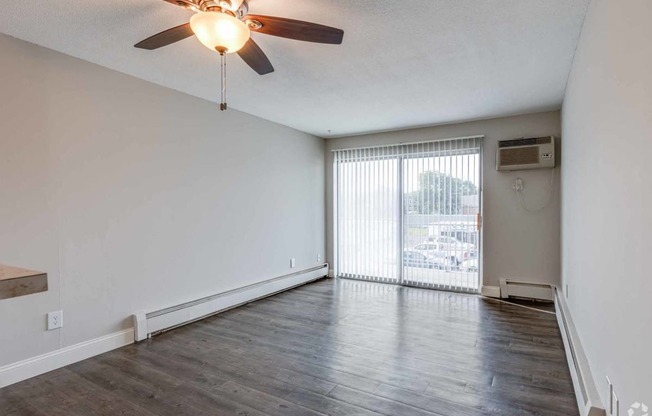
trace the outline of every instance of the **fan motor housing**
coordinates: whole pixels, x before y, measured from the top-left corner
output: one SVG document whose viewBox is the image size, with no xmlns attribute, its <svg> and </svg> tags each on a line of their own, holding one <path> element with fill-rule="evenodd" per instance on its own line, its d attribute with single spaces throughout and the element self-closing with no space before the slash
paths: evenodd
<svg viewBox="0 0 652 416">
<path fill-rule="evenodd" d="M 229 13 L 241 20 L 248 14 L 249 9 L 247 0 L 244 0 L 235 12 L 228 7 L 232 4 L 232 0 L 176 0 L 176 2 L 179 6 L 196 11 L 213 11 Z"/>
</svg>

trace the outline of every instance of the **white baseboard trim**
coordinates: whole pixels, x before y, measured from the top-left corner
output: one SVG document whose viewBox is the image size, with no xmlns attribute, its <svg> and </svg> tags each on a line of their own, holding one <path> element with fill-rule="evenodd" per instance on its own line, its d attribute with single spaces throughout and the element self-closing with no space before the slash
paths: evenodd
<svg viewBox="0 0 652 416">
<path fill-rule="evenodd" d="M 134 342 L 134 329 L 130 328 L 125 330 L 66 347 L 18 362 L 0 367 L 0 388 L 4 387 L 86 359 L 130 344 Z"/>
<path fill-rule="evenodd" d="M 184 325 L 191 323 L 228 310 L 293 288 L 326 277 L 328 273 L 328 264 L 324 264 L 312 268 L 296 272 L 232 290 L 151 312 L 138 312 L 133 315 L 135 331 L 134 335 L 137 342 L 142 341 L 156 334 Z"/>
<path fill-rule="evenodd" d="M 502 297 L 501 296 L 501 292 L 500 287 L 496 286 L 482 286 L 481 290 L 481 294 L 484 296 L 498 298 Z"/>
<path fill-rule="evenodd" d="M 578 334 L 572 320 L 564 295 L 557 287 L 553 286 L 554 298 L 557 319 L 562 337 L 571 376 L 580 414 L 582 416 L 606 416 L 607 414 L 603 406 L 590 370 L 587 358 L 582 347 Z"/>
</svg>

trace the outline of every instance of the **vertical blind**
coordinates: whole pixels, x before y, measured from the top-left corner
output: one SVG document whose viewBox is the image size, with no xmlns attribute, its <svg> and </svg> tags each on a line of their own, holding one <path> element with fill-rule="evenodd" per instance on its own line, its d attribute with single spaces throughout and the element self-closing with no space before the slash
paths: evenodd
<svg viewBox="0 0 652 416">
<path fill-rule="evenodd" d="M 388 146 L 377 148 L 344 150 L 335 152 L 336 169 L 333 170 L 337 176 L 336 211 L 337 255 L 338 272 L 339 276 L 385 281 L 397 282 L 400 275 L 400 217 L 396 215 L 400 210 L 401 200 L 399 192 L 399 179 L 398 146 Z"/>
<path fill-rule="evenodd" d="M 480 242 L 478 222 L 480 207 L 482 137 L 467 138 L 369 148 L 334 150 L 336 271 L 338 276 L 359 279 L 465 291 L 477 291 L 479 287 L 479 256 Z"/>
</svg>

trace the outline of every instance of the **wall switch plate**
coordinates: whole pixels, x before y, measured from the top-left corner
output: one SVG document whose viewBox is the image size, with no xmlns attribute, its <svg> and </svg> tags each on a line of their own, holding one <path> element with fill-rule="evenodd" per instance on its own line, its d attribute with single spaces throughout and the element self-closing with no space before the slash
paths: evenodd
<svg viewBox="0 0 652 416">
<path fill-rule="evenodd" d="M 63 311 L 59 310 L 60 311 L 55 311 L 47 313 L 47 329 L 48 331 L 60 328 L 63 326 Z"/>
<path fill-rule="evenodd" d="M 290 266 L 291 268 L 295 268 L 296 266 L 296 260 L 295 258 L 291 258 L 290 261 Z"/>
</svg>

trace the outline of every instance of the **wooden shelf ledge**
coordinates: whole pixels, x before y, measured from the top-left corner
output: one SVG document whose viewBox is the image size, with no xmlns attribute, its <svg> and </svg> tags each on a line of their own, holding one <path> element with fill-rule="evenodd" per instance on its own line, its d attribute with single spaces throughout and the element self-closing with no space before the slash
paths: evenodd
<svg viewBox="0 0 652 416">
<path fill-rule="evenodd" d="M 0 300 L 23 296 L 35 293 L 43 292 L 48 290 L 47 273 L 36 271 L 10 266 L 0 265 Z"/>
</svg>

